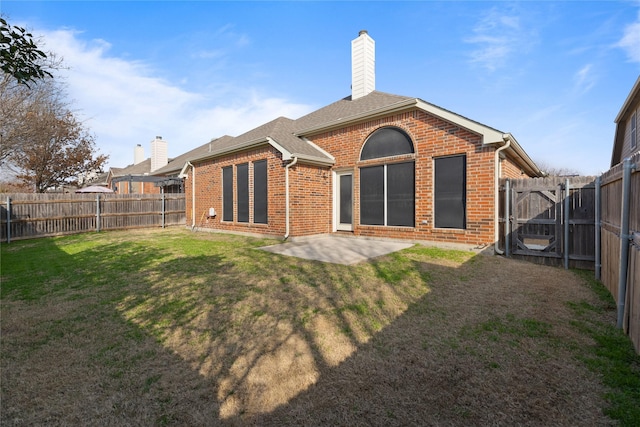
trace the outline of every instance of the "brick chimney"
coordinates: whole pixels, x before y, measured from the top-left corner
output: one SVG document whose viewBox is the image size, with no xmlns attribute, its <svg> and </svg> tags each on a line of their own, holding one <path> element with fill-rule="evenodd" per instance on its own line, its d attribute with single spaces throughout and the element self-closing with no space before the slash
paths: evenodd
<svg viewBox="0 0 640 427">
<path fill-rule="evenodd" d="M 161 136 L 157 136 L 151 143 L 151 173 L 158 169 L 168 164 L 167 142 L 163 140 Z"/>
<path fill-rule="evenodd" d="M 352 41 L 352 100 L 365 96 L 375 90 L 375 42 L 368 34 L 367 30 L 361 30 L 357 38 Z"/>
</svg>

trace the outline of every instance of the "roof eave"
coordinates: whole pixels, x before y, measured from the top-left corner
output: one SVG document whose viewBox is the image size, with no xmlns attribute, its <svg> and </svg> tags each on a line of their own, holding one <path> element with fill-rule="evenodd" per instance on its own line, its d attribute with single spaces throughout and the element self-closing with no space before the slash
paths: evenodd
<svg viewBox="0 0 640 427">
<path fill-rule="evenodd" d="M 629 93 L 619 112 L 614 121 L 615 123 L 619 123 L 623 118 L 629 108 L 633 102 L 634 98 L 640 93 L 640 75 L 636 81 L 633 87 Z"/>
<path fill-rule="evenodd" d="M 544 174 L 532 159 L 528 155 L 520 145 L 512 134 L 506 132 L 503 136 L 503 142 L 510 141 L 510 145 L 507 151 L 510 151 L 516 154 L 517 158 L 521 161 L 517 162 L 529 173 L 528 174 L 540 177 L 544 176 Z"/>
<path fill-rule="evenodd" d="M 330 167 L 335 164 L 335 159 L 329 159 L 312 156 L 304 154 L 295 153 L 291 153 L 291 158 L 298 158 L 299 163 L 302 163 L 319 166 Z"/>
</svg>

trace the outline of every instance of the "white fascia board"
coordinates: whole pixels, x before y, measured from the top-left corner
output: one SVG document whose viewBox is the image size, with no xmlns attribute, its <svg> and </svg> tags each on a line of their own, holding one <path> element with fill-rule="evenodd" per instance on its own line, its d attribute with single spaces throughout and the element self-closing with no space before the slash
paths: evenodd
<svg viewBox="0 0 640 427">
<path fill-rule="evenodd" d="M 187 161 L 182 168 L 178 177 L 182 178 L 186 178 L 188 175 L 186 172 L 187 168 L 191 166 L 192 166 L 190 162 L 188 161 Z"/>
<path fill-rule="evenodd" d="M 432 104 L 427 103 L 421 100 L 417 100 L 416 106 L 422 110 L 438 117 L 451 123 L 466 129 L 483 137 L 483 144 L 489 144 L 504 143 L 504 133 L 497 130 L 481 124 L 465 117 L 444 109 Z"/>
<path fill-rule="evenodd" d="M 504 144 L 508 140 L 512 142 L 507 150 L 511 152 L 521 160 L 520 164 L 532 174 L 537 175 L 541 175 L 540 169 L 519 144 L 512 134 L 502 132 L 449 111 L 428 103 L 418 100 L 418 107 L 423 110 L 477 134 L 482 136 L 484 145 Z"/>
<path fill-rule="evenodd" d="M 533 160 L 532 160 L 524 150 L 513 136 L 513 135 L 507 132 L 504 136 L 504 141 L 510 140 L 511 142 L 509 148 L 505 151 L 510 151 L 514 153 L 518 158 L 522 160 L 521 165 L 528 169 L 531 173 L 539 176 L 543 176 L 543 173 Z"/>
<path fill-rule="evenodd" d="M 307 138 L 304 137 L 300 138 L 310 145 L 323 154 L 329 159 L 331 159 L 332 164 L 335 163 L 335 157 L 331 154 L 323 149 L 312 141 Z"/>
<path fill-rule="evenodd" d="M 620 122 L 630 106 L 635 96 L 640 90 L 640 76 L 639 76 L 630 92 L 627 97 L 613 123 L 618 123 Z"/>
<path fill-rule="evenodd" d="M 292 157 L 298 158 L 298 161 L 302 163 L 314 165 L 319 166 L 327 166 L 329 167 L 335 165 L 335 159 L 329 160 L 328 159 L 304 154 L 300 154 L 292 153 Z"/>
<path fill-rule="evenodd" d="M 272 137 L 267 137 L 267 139 L 272 146 L 282 154 L 283 160 L 291 160 L 296 157 L 300 162 L 317 165 L 324 166 L 331 166 L 335 163 L 335 159 L 330 155 L 323 150 L 316 146 L 320 151 L 326 154 L 331 159 L 329 160 L 324 158 L 313 156 L 306 154 L 302 154 L 290 152 L 283 147 L 276 141 Z M 307 140 L 306 142 L 311 142 Z"/>
<path fill-rule="evenodd" d="M 272 138 L 271 137 L 267 137 L 266 139 L 269 143 L 272 146 L 282 154 L 283 161 L 284 160 L 291 160 L 292 158 L 292 153 L 291 153 L 283 147 Z"/>
</svg>

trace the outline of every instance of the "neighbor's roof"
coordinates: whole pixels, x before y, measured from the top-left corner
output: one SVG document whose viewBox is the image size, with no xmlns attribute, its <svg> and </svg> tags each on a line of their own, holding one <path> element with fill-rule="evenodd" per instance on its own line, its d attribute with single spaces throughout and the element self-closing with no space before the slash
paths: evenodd
<svg viewBox="0 0 640 427">
<path fill-rule="evenodd" d="M 180 172 L 186 162 L 203 157 L 209 153 L 212 145 L 223 146 L 229 143 L 233 138 L 233 137 L 226 135 L 219 138 L 215 138 L 208 142 L 171 160 L 167 165 L 153 172 L 152 175 L 169 175 Z"/>
<path fill-rule="evenodd" d="M 637 80 L 623 104 L 619 112 L 614 121 L 616 124 L 616 130 L 615 132 L 613 149 L 611 161 L 611 167 L 612 167 L 621 162 L 622 152 L 624 142 L 626 122 L 626 117 L 631 107 L 640 103 L 640 76 L 638 76 Z"/>
<path fill-rule="evenodd" d="M 117 177 L 127 175 L 142 175 L 150 173 L 151 163 L 151 159 L 149 158 L 137 164 L 127 166 L 123 168 L 110 168 L 111 173 L 113 177 Z"/>
</svg>

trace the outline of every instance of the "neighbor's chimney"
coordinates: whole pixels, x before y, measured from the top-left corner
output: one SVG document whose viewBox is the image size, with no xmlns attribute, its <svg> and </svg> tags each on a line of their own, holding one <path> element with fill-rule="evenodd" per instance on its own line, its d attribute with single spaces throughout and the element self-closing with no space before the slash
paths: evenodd
<svg viewBox="0 0 640 427">
<path fill-rule="evenodd" d="M 134 149 L 134 165 L 139 163 L 145 160 L 144 153 L 144 148 L 140 145 L 142 144 L 137 144 L 135 148 Z"/>
<path fill-rule="evenodd" d="M 167 147 L 167 142 L 163 140 L 161 136 L 157 136 L 151 143 L 151 172 L 152 172 L 168 164 Z"/>
<path fill-rule="evenodd" d="M 375 42 L 368 34 L 366 30 L 361 30 L 358 37 L 352 41 L 352 101 L 369 94 L 375 90 Z"/>
</svg>

